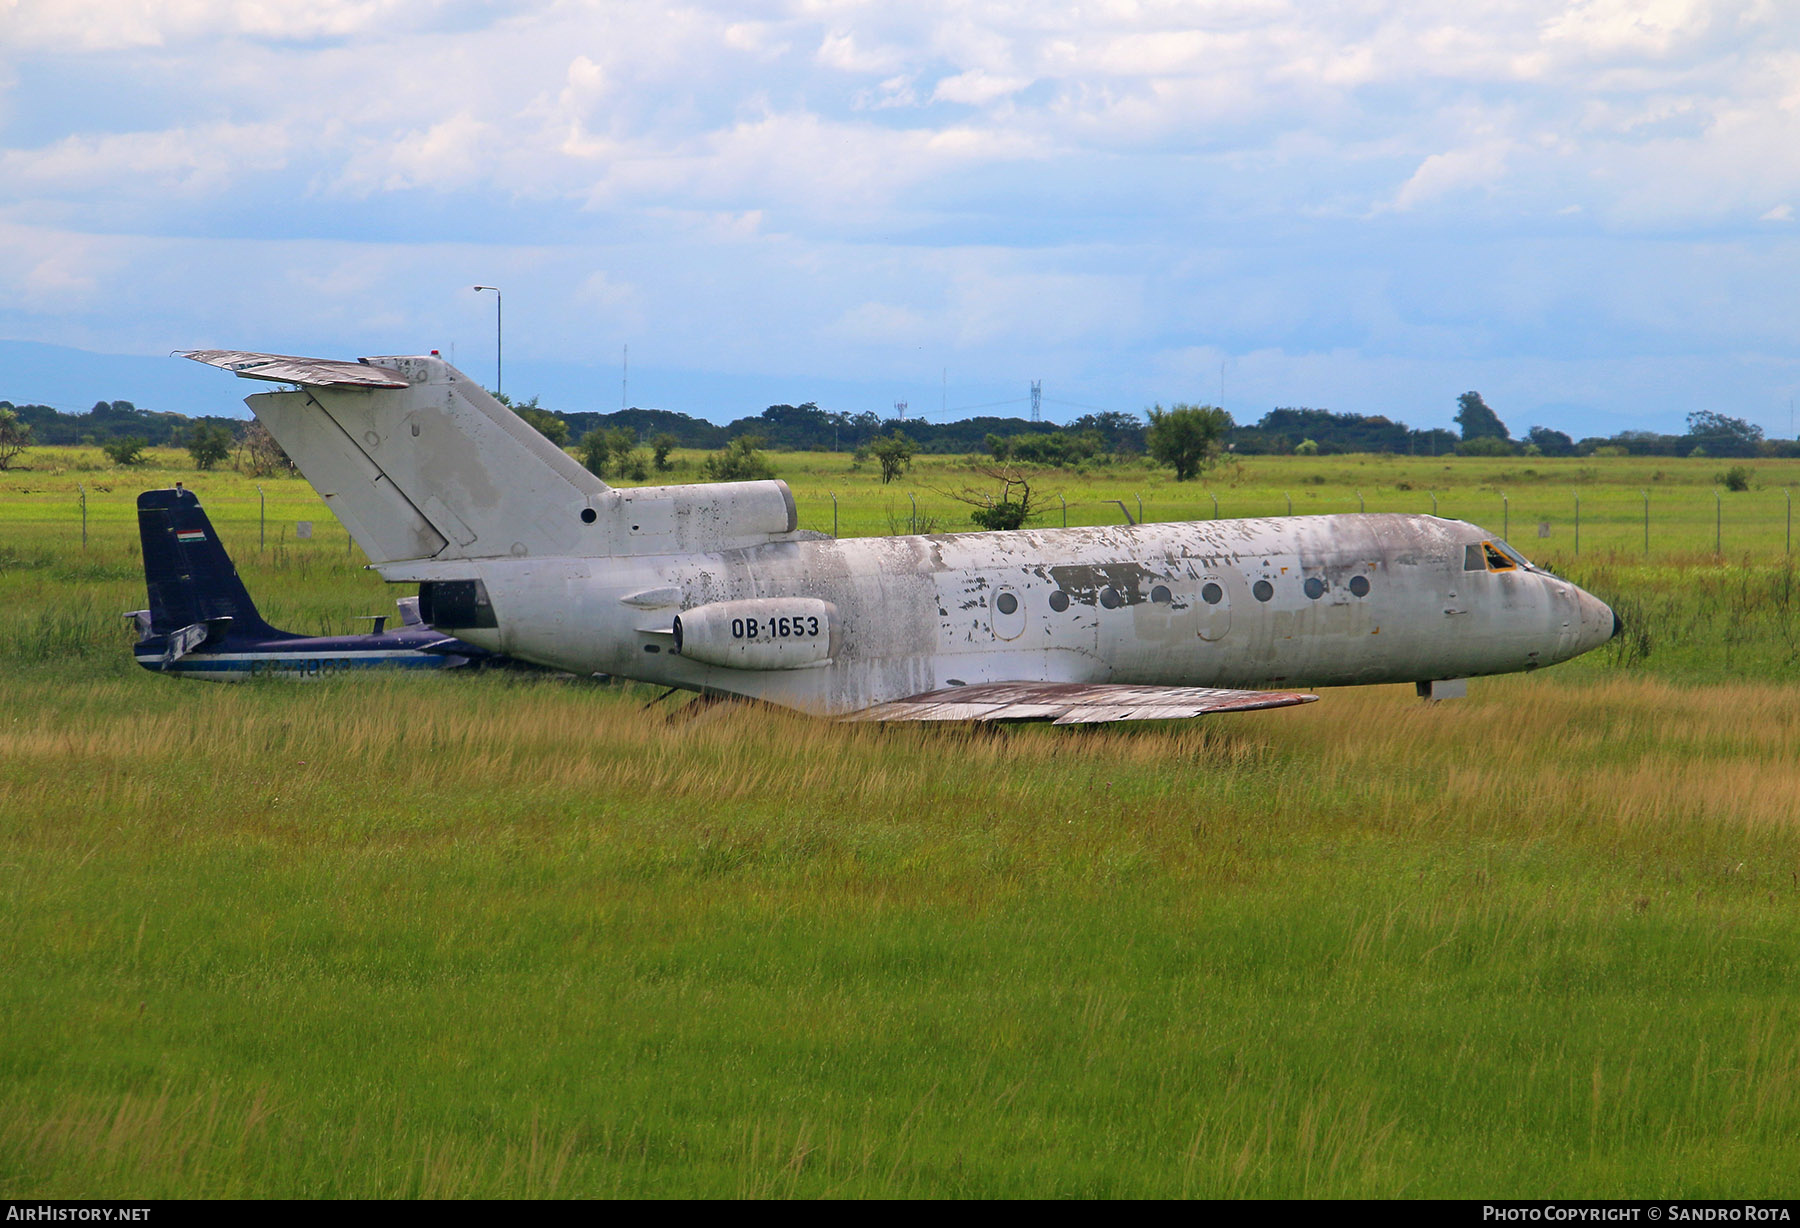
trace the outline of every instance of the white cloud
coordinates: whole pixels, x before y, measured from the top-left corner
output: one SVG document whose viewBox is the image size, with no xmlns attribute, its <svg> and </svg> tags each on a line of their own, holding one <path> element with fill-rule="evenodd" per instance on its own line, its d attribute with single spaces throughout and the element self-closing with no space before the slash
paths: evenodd
<svg viewBox="0 0 1800 1228">
<path fill-rule="evenodd" d="M 25 0 L 9 0 L 2 8 L 11 10 L 11 34 L 0 42 L 19 46 L 79 51 L 100 51 L 148 47 L 234 35 L 285 40 L 340 38 L 381 28 L 415 28 L 430 17 L 431 0 L 309 0 L 305 3 L 286 3 L 278 0 Z"/>
<path fill-rule="evenodd" d="M 1480 0 L 1450 9 L 1422 0 L 1298 6 L 1287 0 L 1118 0 L 1061 9 L 999 0 L 928 0 L 906 7 L 841 0 L 544 0 L 496 7 L 408 0 L 0 0 L 1 218 L 34 220 L 63 247 L 6 250 L 13 334 L 80 326 L 140 337 L 133 279 L 169 278 L 175 239 L 216 214 L 252 238 L 268 298 L 247 305 L 227 275 L 193 279 L 180 305 L 192 332 L 249 318 L 300 332 L 367 327 L 396 335 L 471 282 L 508 277 L 508 300 L 633 327 L 725 362 L 893 370 L 934 345 L 992 364 L 1094 361 L 1129 382 L 1148 353 L 1194 347 L 1278 352 L 1265 369 L 1323 373 L 1340 348 L 1462 355 L 1561 343 L 1569 333 L 1533 324 L 1578 300 L 1584 344 L 1663 349 L 1672 337 L 1757 332 L 1797 270 L 1788 222 L 1800 189 L 1800 8 L 1757 0 Z M 1500 266 L 1466 273 L 1506 285 L 1472 321 L 1465 307 L 1408 285 L 1420 239 L 1449 232 Z M 1634 247 L 1596 278 L 1567 250 L 1553 261 L 1507 245 L 1520 224 Z M 1677 289 L 1709 280 L 1708 262 L 1739 269 L 1705 301 L 1744 304 L 1696 323 Z M 180 258 L 241 271 L 243 249 L 218 239 L 182 246 Z M 390 242 L 400 193 L 430 193 L 405 244 Z M 1635 264 L 1660 269 L 1671 298 L 1622 288 Z M 1707 246 L 1722 233 L 1747 246 L 1741 267 Z M 550 318 L 535 329 L 548 345 L 584 340 Z M 337 297 L 351 265 L 367 271 L 357 300 Z M 283 245 L 295 233 L 327 235 L 335 248 Z M 130 260 L 104 232 L 139 234 Z"/>
<path fill-rule="evenodd" d="M 913 87 L 914 79 L 911 75 L 902 74 L 882 80 L 874 90 L 866 89 L 858 91 L 854 96 L 852 104 L 854 109 L 870 109 L 877 110 L 898 107 L 910 107 L 918 102 Z"/>
<path fill-rule="evenodd" d="M 1426 158 L 1395 194 L 1391 205 L 1396 209 L 1409 210 L 1451 194 L 1473 188 L 1493 188 L 1503 179 L 1513 147 L 1510 141 L 1496 139 L 1432 155 Z"/>
<path fill-rule="evenodd" d="M 219 192 L 244 173 L 278 169 L 286 163 L 290 142 L 285 131 L 273 124 L 241 125 L 215 124 L 195 129 L 179 128 L 160 131 L 70 136 L 44 148 L 0 151 L 0 182 L 11 182 L 14 192 L 33 189 L 50 193 L 173 193 L 185 196 Z"/>
<path fill-rule="evenodd" d="M 898 49 L 891 47 L 866 48 L 859 45 L 855 33 L 833 30 L 825 34 L 814 56 L 820 64 L 843 72 L 867 74 L 877 73 L 886 74 L 904 66 L 904 57 Z"/>
<path fill-rule="evenodd" d="M 939 81 L 933 91 L 932 100 L 982 105 L 1018 92 L 1031 84 L 1029 78 L 992 76 L 980 69 L 973 70 Z"/>
<path fill-rule="evenodd" d="M 466 114 L 457 114 L 421 131 L 412 131 L 385 142 L 369 144 L 346 164 L 339 185 L 353 193 L 424 188 L 447 189 L 490 179 L 502 137 L 497 127 Z"/>
</svg>

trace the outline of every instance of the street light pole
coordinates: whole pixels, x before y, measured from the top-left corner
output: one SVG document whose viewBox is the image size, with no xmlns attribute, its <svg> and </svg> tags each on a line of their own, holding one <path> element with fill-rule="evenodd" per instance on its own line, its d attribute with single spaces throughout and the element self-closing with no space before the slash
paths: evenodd
<svg viewBox="0 0 1800 1228">
<path fill-rule="evenodd" d="M 496 395 L 503 394 L 502 307 L 502 294 L 498 287 L 478 285 L 472 288 L 478 292 L 492 290 L 496 295 Z"/>
</svg>

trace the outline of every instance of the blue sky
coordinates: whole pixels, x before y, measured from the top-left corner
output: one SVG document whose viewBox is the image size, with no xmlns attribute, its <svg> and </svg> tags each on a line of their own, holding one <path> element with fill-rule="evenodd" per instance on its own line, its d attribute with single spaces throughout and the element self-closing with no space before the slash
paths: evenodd
<svg viewBox="0 0 1800 1228">
<path fill-rule="evenodd" d="M 507 391 L 568 410 L 617 408 L 622 346 L 631 346 L 631 402 L 726 420 L 779 400 L 885 412 L 1021 401 L 1042 379 L 1047 417 L 1219 398 L 1243 421 L 1278 405 L 1312 405 L 1446 425 L 1461 391 L 1479 388 L 1517 435 L 1536 423 L 1582 433 L 1679 428 L 1692 408 L 1738 414 L 1786 436 L 1800 377 L 1800 4 L 1763 0 L 1115 3 L 486 3 L 415 0 L 0 0 L 0 396 L 83 407 L 101 395 L 190 412 L 237 412 L 242 385 L 161 357 L 176 348 L 236 348 L 337 356 L 441 350 L 492 384 L 494 303 L 474 283 L 503 287 Z"/>
</svg>

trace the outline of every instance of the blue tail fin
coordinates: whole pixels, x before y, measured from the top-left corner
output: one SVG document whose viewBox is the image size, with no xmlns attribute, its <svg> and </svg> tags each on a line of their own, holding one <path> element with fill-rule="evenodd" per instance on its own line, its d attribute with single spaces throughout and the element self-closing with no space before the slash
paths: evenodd
<svg viewBox="0 0 1800 1228">
<path fill-rule="evenodd" d="M 213 619 L 229 618 L 232 635 L 279 636 L 260 616 L 194 493 L 180 488 L 142 492 L 138 498 L 138 514 L 153 635 L 166 635 Z"/>
</svg>

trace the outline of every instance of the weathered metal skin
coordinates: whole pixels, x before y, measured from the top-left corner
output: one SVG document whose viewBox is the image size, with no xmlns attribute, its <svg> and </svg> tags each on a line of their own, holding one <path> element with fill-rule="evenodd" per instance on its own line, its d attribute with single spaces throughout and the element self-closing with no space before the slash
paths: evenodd
<svg viewBox="0 0 1800 1228">
<path fill-rule="evenodd" d="M 1428 516 L 1363 514 L 841 540 L 794 530 L 793 499 L 781 482 L 610 490 L 438 358 L 364 359 L 403 387 L 376 387 L 351 364 L 237 366 L 263 356 L 215 351 L 200 359 L 261 379 L 346 367 L 347 379 L 248 398 L 253 407 L 390 581 L 482 581 L 493 606 L 495 628 L 441 627 L 477 645 L 549 666 L 764 700 L 821 714 L 842 715 L 949 687 L 1011 682 L 1224 688 L 1298 688 L 1440 680 L 1536 669 L 1586 652 L 1614 635 L 1618 622 L 1605 604 L 1562 579 L 1480 546 L 1493 539 L 1475 526 Z M 743 668 L 676 652 L 674 617 L 706 606 L 782 598 L 807 598 L 832 607 L 829 658 L 800 668 Z"/>
<path fill-rule="evenodd" d="M 1422 681 L 1531 670 L 1586 652 L 1614 634 L 1613 612 L 1572 584 L 1536 570 L 1465 572 L 1464 547 L 1487 539 L 1477 527 L 1427 516 L 1346 515 L 910 538 L 790 541 L 709 554 L 564 562 L 549 576 L 541 564 L 492 559 L 478 565 L 500 620 L 498 630 L 455 632 L 487 648 L 565 668 L 605 672 L 667 685 L 732 693 L 826 713 L 842 713 L 948 686 L 1007 681 L 1118 683 L 1237 688 L 1328 686 Z M 681 592 L 681 608 L 776 595 L 812 596 L 836 606 L 843 635 L 827 665 L 778 675 L 712 666 L 670 653 L 664 645 L 677 606 L 651 613 L 624 602 L 625 595 L 653 585 Z M 1234 613 L 1229 629 L 1211 640 L 1202 635 L 1211 608 L 1198 595 L 1204 583 L 1218 583 Z M 1018 603 L 1009 621 L 995 603 L 1003 592 Z M 1368 580 L 1367 596 L 1355 596 L 1348 584 L 1356 575 Z M 1326 585 L 1318 599 L 1306 595 L 1312 577 Z M 1070 598 L 1061 612 L 1049 604 L 1055 592 Z M 1254 595 L 1258 580 L 1269 583 L 1269 601 Z M 1101 603 L 1108 589 L 1120 598 L 1112 609 Z"/>
</svg>

